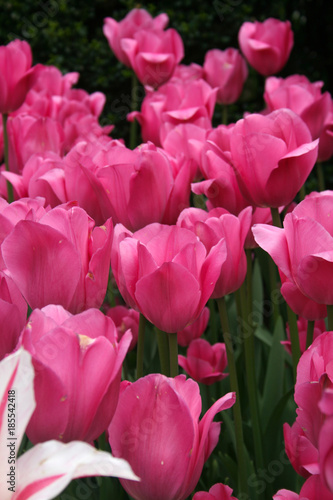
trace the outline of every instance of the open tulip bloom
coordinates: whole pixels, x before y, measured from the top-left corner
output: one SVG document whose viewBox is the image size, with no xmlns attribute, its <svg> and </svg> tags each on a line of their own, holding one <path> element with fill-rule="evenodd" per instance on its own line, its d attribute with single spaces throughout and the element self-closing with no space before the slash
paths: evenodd
<svg viewBox="0 0 333 500">
<path fill-rule="evenodd" d="M 3 360 L 0 364 L 0 445 L 0 492 L 2 500 L 18 500 L 22 499 L 43 500 L 52 499 L 62 491 L 69 483 L 73 479 L 80 477 L 100 475 L 107 476 L 116 476 L 134 480 L 138 479 L 126 461 L 112 457 L 109 453 L 99 451 L 86 443 L 76 441 L 66 444 L 55 441 L 49 441 L 33 447 L 18 458 L 17 453 L 27 425 L 35 407 L 33 384 L 34 374 L 30 356 L 23 348 Z"/>
</svg>

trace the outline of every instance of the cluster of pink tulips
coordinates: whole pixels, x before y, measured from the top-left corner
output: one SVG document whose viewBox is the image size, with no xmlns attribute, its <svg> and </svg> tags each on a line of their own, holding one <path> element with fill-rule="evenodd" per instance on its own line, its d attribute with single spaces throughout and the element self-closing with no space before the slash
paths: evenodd
<svg viewBox="0 0 333 500">
<path fill-rule="evenodd" d="M 0 48 L 0 156 L 3 160 L 0 176 L 0 500 L 48 500 L 74 491 L 75 479 L 93 477 L 93 499 L 123 495 L 138 500 L 303 500 L 333 500 L 333 191 L 325 189 L 322 163 L 333 157 L 333 101 L 321 82 L 311 82 L 305 75 L 275 76 L 286 64 L 294 44 L 291 22 L 269 18 L 263 22 L 245 22 L 239 29 L 239 48 L 209 49 L 202 64 L 181 65 L 185 45 L 176 30 L 167 28 L 169 17 L 164 13 L 154 18 L 144 9 L 133 9 L 121 22 L 106 17 L 103 31 L 116 58 L 131 69 L 146 92 L 141 107 L 128 114 L 132 144 L 110 138 L 113 126 L 100 126 L 99 119 L 105 103 L 104 94 L 72 87 L 78 82 L 78 73 L 62 74 L 55 66 L 33 65 L 30 44 L 17 39 Z M 226 122 L 228 105 L 238 102 L 251 70 L 265 77 L 264 109 L 249 113 L 235 123 Z M 306 194 L 306 180 L 318 170 L 318 191 Z M 224 123 L 214 126 L 216 108 L 222 106 Z M 137 122 L 141 129 L 142 145 L 135 135 Z M 120 477 L 120 485 L 109 477 Z"/>
</svg>

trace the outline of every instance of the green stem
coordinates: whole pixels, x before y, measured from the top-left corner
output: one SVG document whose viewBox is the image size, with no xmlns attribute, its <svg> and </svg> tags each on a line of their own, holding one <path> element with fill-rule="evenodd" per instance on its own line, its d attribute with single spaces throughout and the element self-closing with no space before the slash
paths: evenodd
<svg viewBox="0 0 333 500">
<path fill-rule="evenodd" d="M 271 207 L 271 213 L 272 217 L 273 225 L 277 227 L 282 228 L 282 225 L 280 215 L 278 209 L 279 208 Z"/>
<path fill-rule="evenodd" d="M 222 123 L 223 125 L 227 125 L 228 123 L 228 109 L 227 105 L 222 105 Z"/>
<path fill-rule="evenodd" d="M 321 162 L 317 162 L 316 166 L 317 172 L 318 186 L 318 190 L 320 191 L 324 191 L 325 189 L 325 183 L 323 170 Z"/>
<path fill-rule="evenodd" d="M 170 377 L 174 377 L 178 375 L 178 348 L 177 333 L 169 333 L 168 336 L 169 347 L 170 369 Z"/>
<path fill-rule="evenodd" d="M 166 376 L 170 376 L 170 370 L 169 349 L 168 340 L 167 336 L 168 334 L 156 328 L 157 341 L 159 354 L 160 363 L 161 369 L 161 373 Z"/>
<path fill-rule="evenodd" d="M 307 328 L 306 347 L 306 349 L 312 344 L 313 340 L 314 329 L 315 321 L 309 320 L 308 319 Z"/>
<path fill-rule="evenodd" d="M 136 75 L 134 71 L 133 71 L 132 75 L 131 94 L 131 111 L 135 111 L 137 110 L 137 106 L 136 91 L 138 84 L 138 80 Z M 134 149 L 137 145 L 137 139 L 138 123 L 136 119 L 135 119 L 131 122 L 130 129 L 130 149 Z"/>
<path fill-rule="evenodd" d="M 227 309 L 224 297 L 217 299 L 224 341 L 226 346 L 231 391 L 236 393 L 236 400 L 233 406 L 233 411 L 235 428 L 236 444 L 236 450 L 238 466 L 239 477 L 240 493 L 244 493 L 247 494 L 248 490 L 246 465 L 245 462 L 245 456 L 242 421 L 240 399 L 238 382 L 236 366 L 232 341 L 228 318 Z"/>
<path fill-rule="evenodd" d="M 142 377 L 143 377 L 143 372 L 144 350 L 144 343 L 145 329 L 146 319 L 140 312 L 139 325 L 138 338 L 137 349 L 137 353 L 136 378 L 138 379 Z"/>
<path fill-rule="evenodd" d="M 245 362 L 247 385 L 248 389 L 249 403 L 252 420 L 252 429 L 257 469 L 260 469 L 264 467 L 263 449 L 259 409 L 257 385 L 255 367 L 255 355 L 254 328 L 252 320 L 252 258 L 251 249 L 246 249 L 247 261 L 247 274 L 245 283 L 240 287 L 240 292 L 242 319 L 242 323 L 244 330 L 244 340 Z"/>
<path fill-rule="evenodd" d="M 288 320 L 290 335 L 292 355 L 292 361 L 293 367 L 294 379 L 296 382 L 297 369 L 297 365 L 301 354 L 300 351 L 299 336 L 297 322 L 297 318 L 295 314 L 287 303 L 287 312 Z"/>
<path fill-rule="evenodd" d="M 4 156 L 5 168 L 8 173 L 9 171 L 9 157 L 8 138 L 7 123 L 8 115 L 6 114 L 2 114 L 3 128 L 4 150 Z M 8 203 L 12 203 L 14 201 L 13 188 L 12 184 L 7 180 L 6 182 L 7 186 L 7 189 Z"/>
<path fill-rule="evenodd" d="M 328 323 L 328 331 L 333 331 L 333 305 L 327 305 L 327 309 Z"/>
<path fill-rule="evenodd" d="M 209 323 L 211 335 L 210 338 L 212 344 L 218 343 L 217 326 L 215 304 L 215 303 L 214 299 L 210 299 L 208 302 L 208 306 L 210 311 L 210 316 Z"/>
<path fill-rule="evenodd" d="M 306 195 L 305 185 L 304 185 L 300 188 L 299 195 L 299 201 L 305 200 L 304 199 Z"/>
</svg>

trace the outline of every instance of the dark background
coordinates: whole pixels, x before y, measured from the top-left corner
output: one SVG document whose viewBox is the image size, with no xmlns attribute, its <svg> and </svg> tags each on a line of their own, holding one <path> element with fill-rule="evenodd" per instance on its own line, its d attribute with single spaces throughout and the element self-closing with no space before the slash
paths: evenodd
<svg viewBox="0 0 333 500">
<path fill-rule="evenodd" d="M 106 94 L 107 100 L 101 119 L 102 124 L 112 123 L 116 125 L 112 137 L 128 137 L 128 124 L 126 120 L 131 92 L 131 71 L 119 63 L 111 51 L 102 30 L 104 17 L 112 17 L 119 21 L 134 7 L 144 7 L 154 16 L 161 12 L 166 12 L 171 20 L 169 26 L 179 31 L 185 46 L 184 64 L 195 62 L 202 65 L 206 51 L 215 48 L 238 47 L 237 36 L 240 27 L 244 21 L 263 20 L 270 17 L 291 21 L 295 39 L 295 43 L 288 63 L 279 75 L 284 77 L 296 73 L 305 75 L 312 81 L 321 80 L 325 81 L 324 90 L 333 91 L 333 46 L 331 33 L 333 18 L 333 2 L 329 0 L 278 0 L 272 3 L 261 0 L 214 0 L 210 2 L 187 0 L 171 0 L 154 3 L 138 3 L 128 0 L 97 0 L 93 2 L 89 0 L 2 0 L 0 16 L 0 44 L 4 45 L 15 38 L 25 39 L 32 47 L 35 63 L 54 64 L 63 72 L 78 71 L 81 75 L 77 86 L 89 92 L 100 91 Z M 263 78 L 251 70 L 240 101 L 230 108 L 229 121 L 234 121 L 242 116 L 244 111 L 260 111 L 263 106 Z"/>
</svg>

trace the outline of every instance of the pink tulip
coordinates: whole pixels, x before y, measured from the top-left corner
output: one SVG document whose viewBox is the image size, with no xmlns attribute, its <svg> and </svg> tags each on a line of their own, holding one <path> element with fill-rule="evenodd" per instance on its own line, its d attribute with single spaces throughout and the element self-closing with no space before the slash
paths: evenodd
<svg viewBox="0 0 333 500">
<path fill-rule="evenodd" d="M 325 500 L 333 500 L 333 495 L 325 486 L 320 479 L 319 475 L 314 475 L 307 479 L 303 485 L 301 489 L 299 494 L 293 492 L 289 490 L 280 490 L 273 496 L 273 500 L 318 500 L 316 499 Z"/>
<path fill-rule="evenodd" d="M 261 225 L 254 226 L 253 231 L 255 239 L 262 248 L 269 253 L 281 271 L 291 283 L 295 284 L 305 296 L 320 304 L 333 304 L 333 290 L 327 285 L 330 281 L 333 270 L 332 262 L 333 256 L 333 228 L 330 215 L 333 209 L 333 194 L 329 191 L 318 193 L 313 193 L 309 195 L 290 213 L 285 216 L 283 229 Z"/>
<path fill-rule="evenodd" d="M 217 483 L 209 489 L 209 493 L 201 491 L 197 492 L 193 497 L 193 500 L 237 500 L 237 498 L 232 495 L 232 489 L 228 486 L 221 483 Z"/>
<path fill-rule="evenodd" d="M 306 76 L 300 75 L 294 75 L 284 78 L 271 77 L 266 79 L 264 98 L 270 112 L 282 108 L 288 108 L 292 110 L 300 116 L 309 128 L 313 139 L 315 139 L 319 137 L 327 115 L 331 110 L 331 106 L 332 100 L 329 92 L 322 93 L 321 89 L 324 83 L 320 81 L 311 83 Z"/>
<path fill-rule="evenodd" d="M 32 63 L 32 55 L 30 46 L 26 41 L 14 40 L 7 45 L 0 47 L 0 113 L 7 114 L 19 108 L 22 104 L 29 90 L 32 86 L 38 76 L 39 66 L 31 67 Z"/>
<path fill-rule="evenodd" d="M 299 317 L 297 321 L 297 325 L 298 329 L 299 339 L 301 354 L 306 350 L 306 346 L 307 332 L 308 321 L 303 317 Z M 324 320 L 320 320 L 315 322 L 313 336 L 313 340 L 314 340 L 325 331 L 327 330 L 326 325 Z M 291 350 L 290 334 L 289 325 L 287 322 L 286 329 L 288 340 L 286 341 L 281 341 L 281 343 L 284 347 L 287 352 L 291 355 L 292 351 Z"/>
<path fill-rule="evenodd" d="M 195 63 L 192 63 L 188 65 L 183 65 L 181 64 L 177 65 L 173 74 L 173 80 L 177 79 L 182 82 L 187 81 L 192 81 L 203 78 L 204 72 L 203 67 Z"/>
<path fill-rule="evenodd" d="M 124 306 L 119 305 L 114 307 L 110 308 L 106 311 L 106 315 L 112 319 L 117 329 L 118 335 L 118 341 L 122 338 L 126 331 L 130 329 L 132 336 L 132 340 L 128 350 L 133 350 L 137 343 L 138 338 L 139 322 L 139 313 L 133 309 L 128 308 Z"/>
<path fill-rule="evenodd" d="M 8 118 L 9 154 L 9 159 L 10 171 L 17 173 L 21 173 L 25 164 L 34 153 L 42 154 L 46 152 L 53 152 L 60 156 L 63 154 L 64 136 L 63 130 L 59 123 L 49 118 L 37 117 L 23 114 Z"/>
<path fill-rule="evenodd" d="M 34 397 L 33 385 L 34 373 L 29 353 L 21 348 L 0 362 L 0 399 L 3 403 L 0 408 L 0 468 L 2 472 L 0 476 L 0 494 L 2 500 L 40 499 L 49 500 L 56 497 L 65 489 L 72 479 L 89 476 L 117 476 L 134 480 L 139 480 L 127 462 L 114 458 L 108 453 L 99 451 L 86 443 L 80 442 L 73 442 L 68 444 L 52 441 L 40 444 L 31 448 L 26 452 L 17 457 L 18 451 L 27 425 L 36 405 Z M 15 407 L 15 441 L 8 432 L 9 428 L 7 421 L 8 410 Z M 13 480 L 9 475 L 14 471 Z M 9 463 L 9 455 L 14 461 Z"/>
<path fill-rule="evenodd" d="M 192 323 L 186 327 L 182 330 L 177 332 L 177 336 L 178 344 L 184 347 L 190 345 L 191 341 L 201 337 L 207 327 L 209 320 L 210 312 L 208 307 L 204 307 L 198 318 Z"/>
<path fill-rule="evenodd" d="M 205 56 L 204 69 L 205 78 L 210 85 L 214 88 L 218 88 L 217 99 L 218 103 L 227 105 L 236 102 L 240 96 L 243 88 L 244 83 L 248 75 L 248 69 L 244 59 L 238 50 L 233 48 L 229 48 L 223 51 L 218 49 L 214 49 L 207 52 Z"/>
<path fill-rule="evenodd" d="M 115 227 L 114 240 L 112 248 L 111 265 L 119 290 L 127 304 L 138 309 L 150 321 L 161 330 L 170 333 L 176 332 L 183 329 L 198 317 L 212 293 L 220 273 L 221 266 L 226 258 L 225 242 L 222 238 L 208 253 L 205 247 L 193 233 L 186 229 L 174 226 L 166 226 L 155 222 L 136 232 L 132 233 L 119 223 Z"/>
<path fill-rule="evenodd" d="M 41 217 L 39 221 L 25 220 L 19 221 L 2 244 L 1 249 L 4 262 L 14 281 L 32 309 L 50 304 L 60 304 L 70 311 L 75 313 L 91 307 L 100 307 L 105 296 L 108 280 L 113 229 L 111 220 L 107 220 L 104 226 L 94 228 L 94 223 L 84 210 L 76 206 L 72 203 L 54 208 Z"/>
<path fill-rule="evenodd" d="M 178 226 L 189 229 L 195 233 L 206 248 L 207 252 L 222 239 L 226 241 L 227 256 L 220 269 L 220 274 L 212 294 L 212 298 L 220 298 L 237 290 L 241 285 L 245 278 L 247 268 L 246 257 L 244 249 L 245 238 L 250 228 L 251 220 L 251 208 L 247 207 L 237 217 L 231 214 L 226 211 L 218 216 L 213 216 L 203 210 L 196 208 L 191 208 L 183 210 L 178 219 L 177 224 Z"/>
<path fill-rule="evenodd" d="M 17 344 L 19 336 L 25 324 L 27 316 L 27 305 L 21 293 L 11 278 L 6 275 L 3 271 L 0 271 L 0 360 L 7 354 L 12 352 L 15 348 Z"/>
<path fill-rule="evenodd" d="M 319 304 L 304 294 L 295 283 L 289 279 L 279 270 L 280 277 L 281 281 L 281 288 L 280 290 L 283 297 L 287 303 L 290 307 L 296 314 L 301 316 L 308 320 L 319 320 L 323 319 L 327 317 L 327 307 L 323 304 Z"/>
<path fill-rule="evenodd" d="M 278 207 L 290 204 L 310 173 L 316 161 L 318 152 L 318 140 L 312 141 L 311 135 L 307 127 L 300 117 L 290 110 L 286 109 L 280 109 L 265 116 L 258 114 L 252 114 L 238 121 L 232 129 L 230 140 L 230 148 L 232 165 L 235 169 L 239 186 L 243 195 L 251 204 L 263 207 Z"/>
<path fill-rule="evenodd" d="M 199 338 L 192 341 L 188 347 L 186 357 L 178 354 L 178 363 L 185 371 L 189 376 L 198 382 L 206 385 L 210 385 L 225 378 L 228 374 L 227 373 L 223 373 L 227 366 L 227 357 L 225 344 L 219 343 L 212 345 L 204 339 Z"/>
<path fill-rule="evenodd" d="M 261 74 L 265 76 L 271 75 L 279 72 L 285 65 L 288 59 L 293 46 L 294 40 L 292 29 L 289 21 L 284 22 L 273 18 L 267 18 L 263 23 L 256 21 L 253 23 L 249 22 L 245 22 L 241 27 L 238 35 L 238 39 L 241 50 L 247 60 L 252 67 Z"/>
<path fill-rule="evenodd" d="M 221 425 L 212 421 L 216 413 L 231 407 L 235 401 L 235 393 L 230 393 L 216 401 L 199 422 L 201 403 L 198 384 L 191 380 L 186 380 L 183 374 L 172 379 L 159 374 L 151 374 L 127 386 L 121 394 L 115 415 L 109 428 L 109 439 L 113 455 L 128 460 L 134 470 L 141 478 L 140 484 L 135 484 L 128 481 L 121 481 L 128 494 L 137 500 L 185 500 L 195 487 L 198 481 L 204 464 L 217 444 Z"/>
<path fill-rule="evenodd" d="M 30 316 L 29 321 L 21 336 L 21 343 L 31 354 L 36 374 L 34 385 L 37 406 L 28 426 L 27 434 L 33 443 L 54 439 L 63 441 L 80 440 L 91 442 L 99 437 L 110 423 L 117 405 L 122 364 L 132 338 L 128 330 L 118 344 L 116 328 L 112 320 L 97 309 L 90 309 L 74 316 L 60 306 L 50 305 L 40 310 L 36 308 Z"/>
<path fill-rule="evenodd" d="M 175 223 L 180 212 L 184 207 L 189 205 L 190 187 L 190 178 L 191 172 L 189 163 L 184 163 L 182 168 L 177 171 L 177 167 L 170 161 L 169 156 L 161 149 L 156 147 L 151 142 L 140 146 L 133 151 L 123 147 L 114 147 L 112 151 L 113 155 L 108 164 L 97 170 L 96 177 L 103 187 L 109 202 L 109 211 L 106 216 L 111 217 L 115 223 L 121 223 L 131 230 L 136 230 L 154 222 L 169 224 Z"/>
<path fill-rule="evenodd" d="M 21 175 L 13 172 L 4 172 L 3 177 L 10 181 L 18 198 L 27 197 L 35 198 L 39 197 L 43 197 L 47 206 L 54 207 L 62 203 L 68 201 L 66 192 L 65 183 L 64 164 L 60 156 L 52 152 L 48 152 L 43 154 L 37 155 L 33 154 L 25 164 L 22 171 Z"/>
<path fill-rule="evenodd" d="M 177 31 L 173 29 L 169 29 L 165 31 L 153 29 L 141 29 L 134 34 L 132 38 L 123 38 L 120 43 L 121 48 L 126 55 L 132 68 L 143 85 L 149 85 L 153 87 L 157 87 L 170 79 L 177 65 L 184 58 L 184 48 L 182 40 Z"/>
<path fill-rule="evenodd" d="M 108 17 L 104 19 L 104 23 L 103 30 L 104 34 L 107 39 L 111 49 L 120 62 L 128 66 L 132 66 L 125 51 L 123 49 L 121 42 L 124 39 L 132 39 L 137 31 L 141 29 L 151 29 L 162 30 L 165 28 L 169 21 L 167 14 L 161 14 L 154 18 L 145 10 L 136 8 L 131 10 L 123 20 L 119 22 L 112 18 Z"/>
<path fill-rule="evenodd" d="M 155 91 L 149 91 L 143 101 L 140 112 L 133 112 L 129 114 L 127 118 L 131 121 L 136 118 L 141 126 L 141 130 L 142 138 L 145 142 L 150 140 L 160 147 L 162 137 L 173 128 L 182 123 L 191 123 L 206 129 L 210 129 L 212 125 L 212 120 L 216 98 L 216 90 L 212 89 L 203 79 L 188 80 L 182 81 L 174 77 Z"/>
</svg>

